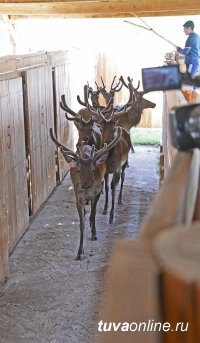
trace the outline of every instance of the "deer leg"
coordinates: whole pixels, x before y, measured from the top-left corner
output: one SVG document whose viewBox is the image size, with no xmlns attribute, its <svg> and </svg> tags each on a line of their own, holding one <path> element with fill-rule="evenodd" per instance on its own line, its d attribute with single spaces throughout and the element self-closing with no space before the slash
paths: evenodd
<svg viewBox="0 0 200 343">
<path fill-rule="evenodd" d="M 117 186 L 119 182 L 120 178 L 120 172 L 113 174 L 113 178 L 111 183 L 112 197 L 112 207 L 111 207 L 109 223 L 112 224 L 114 224 L 115 221 L 114 214 L 115 198 Z"/>
<path fill-rule="evenodd" d="M 126 166 L 128 169 L 129 167 L 129 163 L 127 159 Z"/>
<path fill-rule="evenodd" d="M 102 183 L 102 184 L 101 194 L 105 193 L 103 191 L 104 184 L 104 180 Z"/>
<path fill-rule="evenodd" d="M 109 179 L 109 175 L 110 174 L 106 173 L 104 178 L 105 184 L 105 203 L 104 207 L 103 214 L 107 214 L 108 204 L 108 199 L 109 185 L 108 186 Z"/>
<path fill-rule="evenodd" d="M 93 240 L 97 240 L 96 229 L 95 221 L 96 213 L 96 206 L 99 199 L 101 193 L 99 193 L 91 202 L 91 207 L 90 224 L 92 236 L 91 239 Z"/>
<path fill-rule="evenodd" d="M 135 153 L 134 147 L 132 143 L 131 145 L 131 152 L 134 153 Z"/>
<path fill-rule="evenodd" d="M 126 161 L 122 167 L 121 176 L 121 182 L 120 191 L 118 199 L 118 204 L 122 204 L 122 195 L 123 185 L 125 177 L 125 169 L 127 165 L 127 163 Z"/>
<path fill-rule="evenodd" d="M 84 206 L 77 201 L 76 204 L 79 216 L 80 222 L 80 242 L 78 251 L 76 260 L 82 260 L 83 258 L 84 252 L 83 247 L 84 231 L 85 229 Z"/>
</svg>

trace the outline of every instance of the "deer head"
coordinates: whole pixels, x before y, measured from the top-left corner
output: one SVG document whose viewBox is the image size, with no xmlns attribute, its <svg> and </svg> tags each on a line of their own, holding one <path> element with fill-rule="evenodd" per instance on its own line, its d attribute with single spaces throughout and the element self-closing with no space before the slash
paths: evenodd
<svg viewBox="0 0 200 343">
<path fill-rule="evenodd" d="M 101 79 L 103 87 L 102 86 L 100 90 L 106 102 L 107 105 L 111 98 L 112 98 L 114 102 L 114 97 L 115 93 L 120 91 L 123 85 L 119 79 L 119 82 L 114 86 L 113 87 L 116 77 L 115 75 L 114 77 L 109 91 L 106 90 L 106 87 L 102 78 L 101 76 Z"/>
<path fill-rule="evenodd" d="M 106 160 L 108 152 L 116 145 L 119 140 L 121 136 L 121 128 L 117 127 L 115 130 L 112 141 L 108 144 L 105 143 L 103 148 L 99 150 L 95 151 L 95 146 L 86 145 L 80 146 L 82 147 L 77 146 L 77 151 L 76 153 L 72 151 L 57 141 L 53 134 L 52 128 L 50 128 L 50 136 L 54 143 L 60 148 L 63 155 L 68 164 L 73 162 L 73 167 L 76 168 L 77 174 L 80 180 L 82 190 L 87 190 L 91 189 L 94 182 L 95 176 L 95 170 L 96 166 L 102 163 Z"/>
</svg>

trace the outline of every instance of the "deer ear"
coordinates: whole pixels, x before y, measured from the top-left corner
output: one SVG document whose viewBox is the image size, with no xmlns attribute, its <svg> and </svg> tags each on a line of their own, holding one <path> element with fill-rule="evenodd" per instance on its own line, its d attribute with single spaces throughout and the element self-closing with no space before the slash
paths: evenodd
<svg viewBox="0 0 200 343">
<path fill-rule="evenodd" d="M 69 163 L 69 165 L 70 169 L 76 167 L 77 166 L 77 162 L 75 160 L 71 160 Z"/>
<path fill-rule="evenodd" d="M 67 163 L 69 163 L 70 168 L 75 167 L 77 165 L 77 161 L 71 156 L 68 154 L 64 152 L 63 151 L 63 155 Z"/>
</svg>

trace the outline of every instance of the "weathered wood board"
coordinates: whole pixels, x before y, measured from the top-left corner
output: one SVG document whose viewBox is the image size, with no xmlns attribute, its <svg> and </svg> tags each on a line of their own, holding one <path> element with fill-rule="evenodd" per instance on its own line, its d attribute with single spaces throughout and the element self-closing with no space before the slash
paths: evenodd
<svg viewBox="0 0 200 343">
<path fill-rule="evenodd" d="M 26 97 L 26 127 L 28 134 L 28 153 L 30 154 L 31 184 L 31 194 L 32 214 L 35 214 L 45 200 L 52 191 L 56 184 L 55 155 L 55 147 L 49 136 L 49 129 L 50 127 L 54 128 L 53 90 L 52 83 L 52 68 L 49 66 L 46 66 L 26 71 L 25 77 Z"/>
<path fill-rule="evenodd" d="M 3 152 L 3 157 L 1 161 L 1 168 L 3 172 L 2 187 L 5 194 L 6 227 L 8 231 L 9 242 L 9 251 L 11 251 L 27 227 L 29 222 L 28 205 L 27 180 L 26 159 L 25 143 L 24 120 L 23 95 L 22 84 L 22 78 L 18 78 L 0 82 L 0 108 L 2 135 L 2 140 L 1 144 Z"/>
<path fill-rule="evenodd" d="M 66 103 L 70 108 L 71 100 L 69 80 L 69 74 L 68 67 L 67 63 L 65 64 L 56 66 L 54 72 L 54 85 L 55 97 L 56 127 L 57 137 L 60 142 L 68 148 L 74 150 L 73 122 L 67 120 L 65 116 L 65 112 L 60 108 L 61 95 L 65 94 Z M 63 179 L 69 169 L 68 165 L 64 159 L 62 153 L 58 152 L 58 166 L 59 182 Z"/>
</svg>

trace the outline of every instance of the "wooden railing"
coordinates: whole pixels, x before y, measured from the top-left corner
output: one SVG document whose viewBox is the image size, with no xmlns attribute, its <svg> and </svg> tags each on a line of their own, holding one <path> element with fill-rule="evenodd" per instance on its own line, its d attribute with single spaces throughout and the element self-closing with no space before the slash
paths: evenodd
<svg viewBox="0 0 200 343">
<path fill-rule="evenodd" d="M 112 257 L 111 266 L 107 273 L 107 286 L 103 300 L 103 313 L 102 318 L 103 322 L 125 323 L 146 323 L 146 329 L 126 332 L 121 331 L 103 332 L 99 335 L 99 343 L 130 343 L 134 342 L 147 343 L 179 343 L 186 342 L 195 343 L 200 341 L 199 323 L 200 275 L 199 269 L 200 257 L 199 250 L 200 208 L 199 204 L 200 200 L 199 173 L 194 178 L 194 167 L 199 172 L 199 156 L 195 163 L 191 163 L 194 156 L 191 152 L 178 152 L 175 157 L 164 181 L 139 229 L 139 233 L 136 238 L 127 242 L 118 242 L 115 246 Z M 154 329 L 153 323 L 170 324 L 170 331 Z M 188 322 L 188 331 L 175 330 L 177 323 L 182 323 L 184 329 Z M 198 192 L 194 199 L 191 195 L 195 188 Z M 152 327 L 152 331 L 147 328 L 149 322 Z M 186 218 L 186 207 L 188 214 Z"/>
<path fill-rule="evenodd" d="M 165 177 L 160 188 L 153 201 L 147 214 L 143 220 L 136 238 L 129 241 L 120 241 L 116 243 L 113 252 L 110 267 L 107 272 L 107 278 L 102 301 L 102 321 L 115 324 L 124 323 L 124 330 L 112 330 L 108 332 L 101 331 L 98 336 L 98 343 L 181 343 L 185 342 L 195 343 L 200 341 L 200 252 L 199 246 L 200 232 L 200 184 L 199 180 L 200 160 L 200 151 L 182 152 L 174 151 L 170 145 L 168 133 L 164 129 L 165 139 L 165 146 L 164 150 L 167 161 Z M 183 99 L 181 93 L 169 92 L 165 94 L 165 108 L 180 104 Z"/>
<path fill-rule="evenodd" d="M 163 113 L 162 124 L 163 128 L 162 141 L 161 145 L 162 147 L 161 152 L 163 153 L 164 157 L 164 163 L 163 161 L 164 168 L 164 172 L 161 178 L 161 182 L 171 166 L 172 162 L 173 159 L 176 153 L 176 149 L 171 145 L 171 142 L 169 128 L 168 114 L 171 108 L 183 105 L 185 105 L 188 103 L 195 103 L 200 102 L 200 94 L 193 90 L 187 91 L 171 90 L 173 91 L 170 91 L 164 92 L 163 97 Z"/>
</svg>

